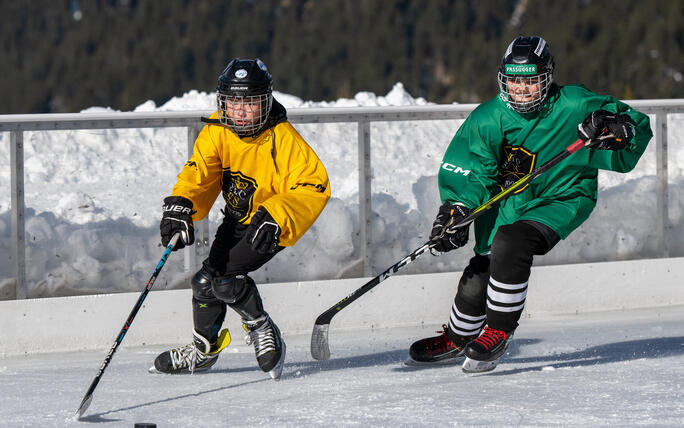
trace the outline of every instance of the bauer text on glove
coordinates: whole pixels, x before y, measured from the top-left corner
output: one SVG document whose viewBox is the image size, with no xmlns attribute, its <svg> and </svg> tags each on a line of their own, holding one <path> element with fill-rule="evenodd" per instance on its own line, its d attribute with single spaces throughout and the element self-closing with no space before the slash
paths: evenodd
<svg viewBox="0 0 684 428">
<path fill-rule="evenodd" d="M 191 201 L 183 197 L 177 196 L 171 196 L 164 199 L 163 210 L 163 215 L 160 224 L 160 230 L 162 245 L 167 246 L 174 234 L 180 233 L 180 237 L 173 250 L 181 249 L 194 243 L 194 227 L 192 218 L 193 210 L 193 205 Z"/>
</svg>

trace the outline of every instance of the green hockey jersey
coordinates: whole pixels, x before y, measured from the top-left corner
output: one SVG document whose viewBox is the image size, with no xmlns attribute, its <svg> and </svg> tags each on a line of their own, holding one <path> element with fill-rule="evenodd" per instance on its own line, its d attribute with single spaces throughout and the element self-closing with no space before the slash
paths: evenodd
<svg viewBox="0 0 684 428">
<path fill-rule="evenodd" d="M 599 169 L 626 173 L 635 167 L 652 136 L 649 117 L 610 96 L 599 95 L 580 85 L 554 86 L 550 89 L 549 98 L 541 110 L 525 116 L 513 110 L 498 96 L 478 106 L 461 126 L 447 148 L 438 175 L 439 190 L 442 202 L 460 202 L 473 210 L 507 186 L 557 155 L 577 139 L 577 126 L 592 112 L 599 109 L 628 114 L 635 122 L 635 136 L 625 149 L 617 151 L 588 149 L 581 149 L 538 177 L 499 206 L 475 221 L 476 253 L 487 253 L 497 227 L 521 220 L 534 220 L 551 228 L 563 239 L 587 219 L 596 205 Z"/>
</svg>

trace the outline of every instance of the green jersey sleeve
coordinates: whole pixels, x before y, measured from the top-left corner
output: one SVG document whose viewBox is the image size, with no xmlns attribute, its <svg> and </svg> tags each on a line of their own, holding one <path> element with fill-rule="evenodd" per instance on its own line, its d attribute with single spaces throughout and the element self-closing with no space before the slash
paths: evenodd
<svg viewBox="0 0 684 428">
<path fill-rule="evenodd" d="M 491 110 L 489 103 L 484 103 L 476 108 L 469 116 L 458 130 L 448 146 L 442 161 L 438 175 L 438 183 L 442 202 L 461 202 L 470 209 L 474 209 L 489 199 L 496 190 L 498 170 L 501 154 L 499 148 L 503 137 L 501 129 L 489 114 Z"/>
</svg>

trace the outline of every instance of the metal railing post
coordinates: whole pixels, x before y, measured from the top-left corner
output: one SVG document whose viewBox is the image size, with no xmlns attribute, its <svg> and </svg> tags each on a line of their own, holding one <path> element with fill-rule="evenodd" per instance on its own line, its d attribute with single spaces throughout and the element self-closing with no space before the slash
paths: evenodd
<svg viewBox="0 0 684 428">
<path fill-rule="evenodd" d="M 195 259 L 196 261 L 195 270 L 199 269 L 203 261 L 208 257 L 209 253 L 210 244 L 208 215 L 206 217 L 195 225 L 196 240 L 195 247 Z M 189 157 L 192 156 L 192 150 L 194 147 L 194 142 L 203 126 L 199 124 L 191 128 L 189 137 L 192 141 L 192 145 L 189 149 Z"/>
<path fill-rule="evenodd" d="M 25 206 L 24 195 L 24 168 L 23 135 L 23 131 L 12 131 L 10 134 L 10 155 L 11 177 L 11 213 L 13 252 L 12 256 L 16 281 L 15 286 L 15 295 L 16 299 L 27 299 L 26 279 L 25 226 L 24 210 Z"/>
<path fill-rule="evenodd" d="M 210 245 L 209 240 L 209 227 L 208 217 L 196 223 L 195 250 L 195 257 L 196 263 L 195 270 L 199 268 L 204 260 L 208 257 Z"/>
<path fill-rule="evenodd" d="M 193 272 L 197 270 L 204 259 L 208 256 L 209 248 L 209 238 L 208 217 L 195 223 L 195 243 L 192 249 L 188 248 L 184 253 L 184 272 Z M 195 141 L 202 126 L 188 126 L 187 133 L 188 160 L 192 155 Z"/>
<path fill-rule="evenodd" d="M 358 152 L 359 174 L 359 199 L 360 257 L 363 267 L 363 275 L 367 277 L 372 276 L 372 272 L 370 248 L 372 239 L 371 232 L 372 206 L 371 208 L 371 165 L 370 142 L 371 137 L 370 132 L 370 121 L 366 120 L 358 121 Z"/>
<path fill-rule="evenodd" d="M 658 234 L 657 238 L 658 244 L 662 257 L 669 257 L 669 247 L 668 243 L 669 227 L 668 166 L 667 123 L 667 111 L 656 111 L 655 118 L 656 160 L 657 190 L 656 191 L 658 216 L 657 221 Z"/>
<path fill-rule="evenodd" d="M 184 263 L 184 272 L 189 272 L 194 271 L 197 264 L 197 257 L 196 250 L 197 246 L 196 245 L 191 248 L 186 247 L 183 251 Z M 187 160 L 192 156 L 194 145 L 195 140 L 197 136 L 197 129 L 193 126 L 187 126 L 187 147 L 188 153 Z M 196 238 L 196 244 L 197 242 L 197 236 Z"/>
</svg>

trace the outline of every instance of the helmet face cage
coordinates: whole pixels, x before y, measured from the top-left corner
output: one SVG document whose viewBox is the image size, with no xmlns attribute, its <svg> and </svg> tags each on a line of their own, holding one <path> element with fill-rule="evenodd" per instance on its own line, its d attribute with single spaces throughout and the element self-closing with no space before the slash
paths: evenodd
<svg viewBox="0 0 684 428">
<path fill-rule="evenodd" d="M 529 113 L 540 109 L 546 100 L 553 80 L 552 76 L 554 67 L 554 61 L 548 45 L 544 39 L 538 36 L 519 36 L 510 43 L 502 59 L 497 78 L 500 90 L 500 98 L 516 111 L 520 113 Z"/>
<path fill-rule="evenodd" d="M 259 133 L 266 124 L 271 110 L 273 101 L 272 92 L 272 78 L 265 64 L 259 59 L 242 59 L 236 58 L 231 61 L 218 78 L 217 95 L 218 119 L 220 123 L 227 127 L 239 137 L 250 137 Z"/>
<path fill-rule="evenodd" d="M 265 94 L 255 95 L 230 95 L 217 92 L 218 116 L 219 122 L 233 131 L 239 137 L 250 137 L 255 135 L 260 131 L 267 121 L 272 105 L 272 95 L 270 92 Z"/>
<path fill-rule="evenodd" d="M 543 104 L 546 99 L 553 79 L 550 71 L 533 76 L 515 76 L 507 75 L 499 71 L 498 78 L 501 99 L 517 112 L 522 113 L 528 113 L 538 110 Z"/>
</svg>

